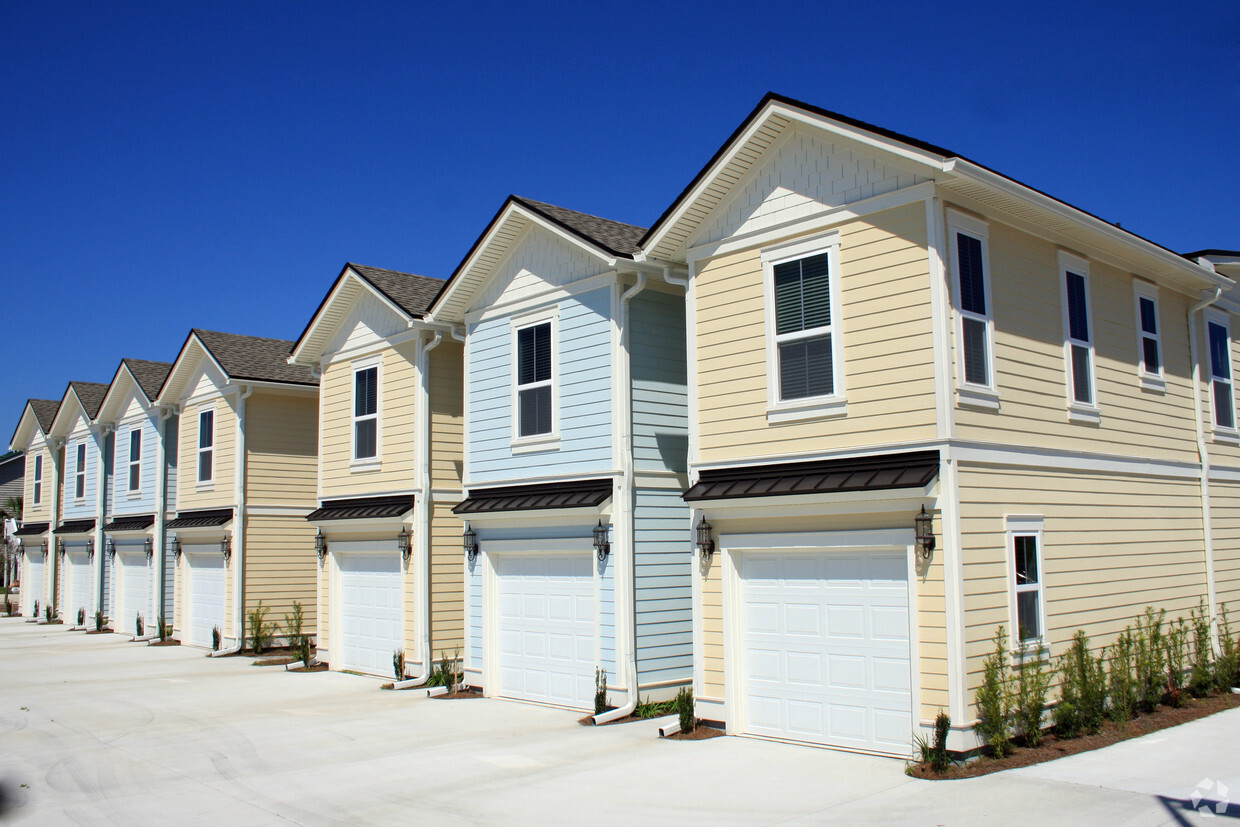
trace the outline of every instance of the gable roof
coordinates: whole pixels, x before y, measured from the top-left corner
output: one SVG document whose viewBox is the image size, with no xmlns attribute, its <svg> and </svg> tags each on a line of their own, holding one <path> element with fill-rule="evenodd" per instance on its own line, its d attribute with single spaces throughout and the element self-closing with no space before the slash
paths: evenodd
<svg viewBox="0 0 1240 827">
<path fill-rule="evenodd" d="M 50 429 L 60 405 L 60 400 L 29 399 L 26 403 L 37 419 L 39 427 L 43 429 L 46 434 Z"/>
<path fill-rule="evenodd" d="M 148 400 L 154 400 L 172 368 L 171 363 L 131 359 L 126 358 L 121 361 L 130 370 L 140 389 L 146 396 Z"/>
<path fill-rule="evenodd" d="M 287 340 L 266 338 L 197 329 L 193 329 L 190 335 L 197 338 L 224 371 L 230 379 L 251 380 L 313 386 L 317 386 L 318 382 L 308 366 L 288 364 L 288 357 L 294 342 Z"/>
<path fill-rule="evenodd" d="M 638 242 L 645 232 L 643 228 L 516 196 L 509 195 L 450 277 L 431 308 L 431 315 L 438 320 L 452 321 L 461 317 L 472 296 L 484 283 L 509 247 L 527 227 L 533 225 L 547 228 L 611 264 L 617 259 L 633 260 L 639 251 Z"/>
<path fill-rule="evenodd" d="M 80 410 L 89 422 L 94 422 L 110 385 L 106 384 L 75 381 L 71 381 L 67 388 L 50 426 L 46 433 L 62 438 L 68 434 L 70 424 L 73 420 L 75 410 Z"/>
<path fill-rule="evenodd" d="M 23 451 L 35 427 L 45 434 L 49 434 L 61 402 L 57 400 L 28 399 L 24 407 L 17 426 L 10 441 L 10 448 Z"/>
<path fill-rule="evenodd" d="M 425 318 L 432 304 L 447 283 L 443 279 L 366 266 L 348 262 L 344 266 L 290 351 L 290 359 L 301 362 L 306 349 L 314 350 L 311 340 L 315 340 L 322 349 L 330 339 L 332 328 L 342 320 L 347 307 L 357 295 L 356 281 L 350 282 L 350 275 L 378 294 L 393 310 L 411 320 Z M 308 357 L 305 362 L 317 361 L 316 357 Z"/>
<path fill-rule="evenodd" d="M 109 387 L 109 384 L 72 381 L 70 386 L 88 417 L 93 420 L 97 414 Z"/>
<path fill-rule="evenodd" d="M 1230 286 L 1232 281 L 1182 257 L 1167 248 L 945 148 L 785 96 L 769 92 L 640 240 L 643 258 L 673 260 L 682 256 L 687 241 L 777 138 L 799 122 L 896 156 L 927 171 L 938 185 L 1053 234 L 1069 246 L 1082 246 L 1108 255 L 1112 261 L 1198 289 L 1205 286 Z"/>
</svg>

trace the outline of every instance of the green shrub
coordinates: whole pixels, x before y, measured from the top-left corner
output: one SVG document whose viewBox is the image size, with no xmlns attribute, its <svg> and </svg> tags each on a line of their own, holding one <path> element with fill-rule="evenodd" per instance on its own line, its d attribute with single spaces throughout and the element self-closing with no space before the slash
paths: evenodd
<svg viewBox="0 0 1240 827">
<path fill-rule="evenodd" d="M 403 649 L 394 650 L 392 661 L 396 682 L 404 681 L 406 679 L 405 674 L 405 657 Z"/>
<path fill-rule="evenodd" d="M 157 633 L 161 642 L 166 642 L 170 634 L 170 624 L 167 624 L 163 613 L 162 612 L 157 615 L 158 627 Z"/>
<path fill-rule="evenodd" d="M 49 624 L 53 620 L 54 612 L 53 607 L 50 603 L 44 607 L 45 617 L 46 615 L 46 620 Z"/>
<path fill-rule="evenodd" d="M 4 599 L 4 609 L 6 615 L 12 615 L 13 611 L 11 602 L 9 597 L 6 592 Z"/>
<path fill-rule="evenodd" d="M 680 731 L 690 733 L 694 731 L 697 723 L 696 719 L 692 689 L 688 687 L 681 687 L 674 700 L 674 707 L 679 719 Z"/>
<path fill-rule="evenodd" d="M 595 684 L 596 688 L 594 699 L 594 714 L 597 715 L 606 711 L 608 705 L 607 692 L 607 671 L 601 668 L 596 668 Z"/>
<path fill-rule="evenodd" d="M 33 617 L 37 620 L 39 616 L 39 611 L 40 605 L 38 600 L 35 600 L 33 604 Z"/>
<path fill-rule="evenodd" d="M 1219 624 L 1219 634 L 1220 654 L 1215 662 L 1214 677 L 1215 688 L 1221 692 L 1229 692 L 1231 688 L 1235 686 L 1240 672 L 1240 641 L 1232 639 L 1226 605 L 1222 603 Z"/>
<path fill-rule="evenodd" d="M 264 606 L 261 598 L 255 607 L 248 612 L 248 622 L 253 653 L 260 656 L 270 644 L 279 627 L 274 621 L 267 621 L 266 617 L 270 609 Z"/>
<path fill-rule="evenodd" d="M 1152 711 L 1161 701 L 1164 694 L 1166 665 L 1164 637 L 1162 627 L 1165 616 L 1165 609 L 1155 612 L 1152 607 L 1147 607 L 1142 615 L 1137 618 L 1136 644 L 1134 654 L 1136 671 L 1137 707 L 1144 712 Z"/>
<path fill-rule="evenodd" d="M 636 706 L 633 713 L 635 717 L 643 719 L 651 719 L 673 714 L 675 710 L 675 704 L 674 699 L 662 702 L 640 701 Z"/>
<path fill-rule="evenodd" d="M 1060 701 L 1055 709 L 1054 718 L 1057 731 L 1063 737 L 1074 737 L 1099 731 L 1104 720 L 1106 699 L 1105 646 L 1096 657 L 1090 654 L 1088 638 L 1083 630 L 1079 630 L 1074 634 L 1072 646 L 1060 658 L 1058 668 L 1060 679 Z"/>
<path fill-rule="evenodd" d="M 290 650 L 296 659 L 301 661 L 308 669 L 310 658 L 310 636 L 303 632 L 304 618 L 303 608 L 299 601 L 293 601 L 293 614 L 285 614 L 285 626 L 287 630 Z"/>
<path fill-rule="evenodd" d="M 1035 747 L 1041 744 L 1042 738 L 1042 723 L 1045 712 L 1048 692 L 1051 681 L 1051 673 L 1044 668 L 1044 663 L 1040 653 L 1036 653 L 1030 659 L 1027 645 L 1022 645 L 1020 654 L 1021 662 L 1015 678 L 1016 687 L 1012 714 L 1018 729 L 1028 747 Z"/>
<path fill-rule="evenodd" d="M 1211 640 L 1211 623 L 1207 607 L 1202 599 L 1197 608 L 1192 611 L 1190 623 L 1192 631 L 1193 655 L 1188 684 L 1189 691 L 1195 697 L 1204 697 L 1212 690 L 1214 682 L 1214 655 Z"/>
<path fill-rule="evenodd" d="M 1005 628 L 1000 625 L 995 634 L 995 651 L 983 661 L 983 682 L 977 693 L 976 699 L 978 714 L 977 730 L 996 758 L 1004 758 L 1011 750 L 1008 728 L 1011 715 L 1011 705 L 1009 693 L 1007 638 Z"/>
<path fill-rule="evenodd" d="M 84 607 L 80 607 L 77 611 L 77 620 L 76 625 L 79 627 L 85 627 L 86 623 L 86 613 Z"/>
<path fill-rule="evenodd" d="M 95 629 L 97 632 L 103 630 L 105 619 L 101 611 L 96 611 L 94 617 Z"/>
<path fill-rule="evenodd" d="M 144 621 L 140 612 L 135 613 L 135 622 L 136 636 L 140 637 L 144 636 Z"/>
<path fill-rule="evenodd" d="M 1130 720 L 1136 712 L 1138 701 L 1137 682 L 1133 674 L 1135 655 L 1137 645 L 1130 627 L 1126 627 L 1115 643 L 1109 669 L 1110 718 L 1119 724 Z"/>
<path fill-rule="evenodd" d="M 1182 617 L 1168 624 L 1168 630 L 1164 637 L 1164 646 L 1166 670 L 1165 692 L 1162 700 L 1169 705 L 1177 707 L 1183 702 L 1186 653 L 1189 629 Z"/>
<path fill-rule="evenodd" d="M 459 648 L 450 660 L 445 651 L 441 651 L 439 665 L 433 669 L 431 674 L 427 681 L 427 686 L 442 686 L 447 687 L 449 695 L 453 692 L 461 677 L 456 670 L 456 664 L 459 657 Z"/>
<path fill-rule="evenodd" d="M 212 632 L 212 651 L 219 651 L 221 646 L 222 638 L 222 633 L 219 626 L 214 626 Z"/>
</svg>

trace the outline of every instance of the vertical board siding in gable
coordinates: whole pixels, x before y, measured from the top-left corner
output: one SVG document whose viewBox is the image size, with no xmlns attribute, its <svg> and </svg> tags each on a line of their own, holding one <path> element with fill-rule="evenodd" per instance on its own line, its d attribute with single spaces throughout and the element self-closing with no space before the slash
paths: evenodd
<svg viewBox="0 0 1240 827">
<path fill-rule="evenodd" d="M 212 402 L 214 412 L 214 458 L 213 483 L 209 490 L 197 491 L 199 410 L 203 407 L 197 404 L 189 404 L 184 407 L 181 421 L 179 474 L 176 507 L 178 511 L 231 507 L 235 505 L 235 474 L 236 418 L 230 399 L 219 397 Z"/>
<path fill-rule="evenodd" d="M 516 301 L 544 291 L 550 286 L 561 287 L 608 271 L 605 262 L 541 228 L 532 228 L 501 262 L 495 273 L 473 304 L 477 308 L 489 307 L 501 302 Z"/>
<path fill-rule="evenodd" d="M 772 227 L 789 221 L 809 218 L 827 210 L 930 180 L 896 164 L 893 158 L 884 163 L 869 155 L 864 148 L 845 139 L 828 140 L 804 128 L 794 128 L 787 131 L 766 150 L 759 165 L 749 170 L 729 198 L 715 209 L 717 218 L 696 233 L 691 245 L 719 240 Z"/>
<path fill-rule="evenodd" d="M 680 679 L 687 680 L 692 677 L 692 615 L 691 576 L 692 567 L 690 511 L 681 498 L 678 489 L 639 489 L 635 496 L 634 523 L 634 570 L 637 655 L 640 683 L 650 683 Z"/>
<path fill-rule="evenodd" d="M 634 298 L 630 306 L 632 325 L 630 333 L 634 467 L 637 471 L 662 470 L 683 473 L 688 468 L 687 378 L 684 297 L 649 290 Z"/>
<path fill-rule="evenodd" d="M 250 505 L 304 506 L 308 512 L 314 508 L 317 477 L 317 397 L 308 395 L 286 395 L 256 390 L 246 401 L 246 439 L 247 461 L 246 471 L 247 501 Z"/>
<path fill-rule="evenodd" d="M 337 326 L 336 332 L 331 341 L 323 350 L 327 353 L 334 353 L 347 348 L 363 348 L 407 330 L 407 321 L 370 290 L 360 290 Z"/>
<path fill-rule="evenodd" d="M 528 477 L 561 474 L 587 475 L 606 473 L 611 467 L 611 291 L 607 287 L 561 300 L 558 327 L 558 407 L 560 442 L 558 450 L 512 454 L 512 362 L 511 321 L 507 318 L 490 319 L 474 325 L 471 334 L 469 374 L 471 400 L 469 450 L 471 484 L 520 481 Z"/>
<path fill-rule="evenodd" d="M 839 225 L 841 270 L 841 319 L 847 407 L 846 417 L 769 424 L 766 419 L 767 377 L 763 272 L 759 249 L 716 257 L 702 263 L 695 276 L 697 368 L 700 459 L 705 462 L 854 447 L 932 438 L 936 435 L 933 354 L 924 206 L 917 204 L 886 211 Z"/>
<path fill-rule="evenodd" d="M 247 614 L 257 607 L 260 600 L 269 611 L 266 619 L 279 623 L 282 635 L 287 633 L 285 616 L 292 613 L 294 600 L 302 605 L 304 618 L 303 631 L 315 630 L 317 623 L 317 574 L 318 560 L 314 550 L 315 527 L 301 517 L 263 516 L 247 515 L 246 521 L 245 564 L 245 609 Z M 230 566 L 227 582 L 227 590 L 231 600 L 232 576 Z M 230 605 L 226 618 L 231 625 L 233 616 Z M 236 565 L 237 557 L 234 553 L 232 565 Z"/>
<path fill-rule="evenodd" d="M 989 249 L 995 344 L 994 361 L 1000 399 L 999 411 L 959 407 L 956 414 L 959 437 L 1041 448 L 1102 452 L 1163 460 L 1196 461 L 1196 445 L 1192 422 L 1191 369 L 1186 314 L 1191 299 L 1164 286 L 1159 292 L 1159 314 L 1166 392 L 1143 391 L 1138 380 L 1138 349 L 1132 274 L 1093 261 L 1090 265 L 1089 289 L 1096 356 L 1095 369 L 1101 424 L 1094 426 L 1068 421 L 1064 331 L 1056 245 L 994 222 L 989 226 Z"/>
</svg>

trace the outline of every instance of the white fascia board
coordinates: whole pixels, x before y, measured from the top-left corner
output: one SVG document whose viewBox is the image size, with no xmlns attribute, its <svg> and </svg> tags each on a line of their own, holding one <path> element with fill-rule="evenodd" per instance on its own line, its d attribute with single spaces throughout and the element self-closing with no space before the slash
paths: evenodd
<svg viewBox="0 0 1240 827">
<path fill-rule="evenodd" d="M 1202 287 L 1232 287 L 1234 281 L 1105 221 L 972 162 L 959 158 L 952 158 L 945 164 L 944 171 L 951 175 L 974 182 L 994 191 L 1012 197 L 1090 230 L 1143 256 L 1156 258 L 1162 263 L 1200 281 Z"/>
<path fill-rule="evenodd" d="M 230 393 L 240 388 L 269 389 L 288 393 L 317 394 L 319 390 L 319 386 L 263 380 L 255 380 L 229 377 L 221 393 Z"/>
<path fill-rule="evenodd" d="M 78 411 L 82 416 L 88 423 L 90 419 L 71 384 L 62 401 L 48 433 L 50 437 L 66 437 L 71 431 L 70 425 L 74 420 Z M 69 414 L 69 409 L 75 409 L 75 413 Z M 72 404 L 67 404 L 72 400 Z"/>
<path fill-rule="evenodd" d="M 120 402 L 127 398 L 127 392 L 131 387 L 135 390 L 145 408 L 149 409 L 152 403 L 126 365 L 122 361 L 101 405 L 95 421 L 99 424 L 114 425 L 121 411 L 115 409 Z"/>
<path fill-rule="evenodd" d="M 320 309 L 313 319 L 300 345 L 290 355 L 288 359 L 289 364 L 311 365 L 319 360 L 324 353 L 323 344 L 335 333 L 338 322 L 322 323 L 323 316 L 335 309 L 341 301 L 350 302 L 354 301 L 357 291 L 362 290 L 369 292 L 394 313 L 405 320 L 408 326 L 413 327 L 419 320 L 412 316 L 358 273 L 351 267 L 346 267 L 343 278 L 334 287 Z M 341 299 L 346 287 L 351 289 L 350 295 Z"/>
<path fill-rule="evenodd" d="M 588 523 L 610 517 L 612 510 L 610 497 L 604 504 L 597 507 L 558 508 L 514 511 L 485 512 L 455 515 L 462 521 L 462 525 L 466 522 L 485 528 L 491 528 L 497 526 L 511 527 L 524 526 L 570 526 Z"/>
<path fill-rule="evenodd" d="M 206 358 L 217 368 L 220 374 L 227 380 L 230 376 L 227 372 L 195 334 L 191 335 L 179 353 L 167 378 L 159 396 L 155 403 L 160 406 L 174 406 L 179 404 L 183 397 L 178 386 L 182 385 L 197 367 L 197 361 L 190 361 L 190 354 L 197 350 L 199 359 Z"/>
<path fill-rule="evenodd" d="M 47 434 L 43 432 L 32 406 L 27 402 L 9 446 L 11 450 L 26 452 L 38 433 L 46 440 Z"/>
</svg>

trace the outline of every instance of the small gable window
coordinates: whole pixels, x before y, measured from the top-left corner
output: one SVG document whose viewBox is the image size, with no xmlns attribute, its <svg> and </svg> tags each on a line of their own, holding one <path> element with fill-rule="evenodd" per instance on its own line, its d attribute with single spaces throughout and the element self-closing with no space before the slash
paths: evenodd
<svg viewBox="0 0 1240 827">
<path fill-rule="evenodd" d="M 142 445 L 140 428 L 135 427 L 129 434 L 128 486 L 128 492 L 139 492 L 141 487 L 141 457 Z"/>
<path fill-rule="evenodd" d="M 86 445 L 82 443 L 76 446 L 75 471 L 75 499 L 83 499 L 85 496 L 86 472 Z"/>
<path fill-rule="evenodd" d="M 200 412 L 199 417 L 198 448 L 198 468 L 197 479 L 199 483 L 207 483 L 213 481 L 214 427 L 214 410 L 205 410 Z"/>
<path fill-rule="evenodd" d="M 1140 281 L 1134 281 L 1134 286 L 1138 355 L 1138 373 L 1143 387 L 1160 390 L 1164 388 L 1161 343 L 1161 332 L 1158 311 L 1158 289 L 1156 285 Z"/>
<path fill-rule="evenodd" d="M 1211 393 L 1214 426 L 1216 433 L 1220 431 L 1233 435 L 1236 430 L 1230 350 L 1230 338 L 1229 323 L 1223 315 L 1207 317 L 1208 344 L 1210 357 Z"/>
<path fill-rule="evenodd" d="M 354 459 L 372 459 L 378 456 L 378 366 L 372 366 L 354 370 Z"/>
<path fill-rule="evenodd" d="M 517 367 L 516 392 L 518 425 L 517 436 L 524 437 L 551 434 L 554 428 L 553 389 L 552 324 L 548 321 L 519 328 L 517 332 Z"/>
<path fill-rule="evenodd" d="M 33 501 L 35 505 L 40 504 L 42 499 L 43 458 L 41 453 L 35 456 L 33 483 Z"/>
</svg>

